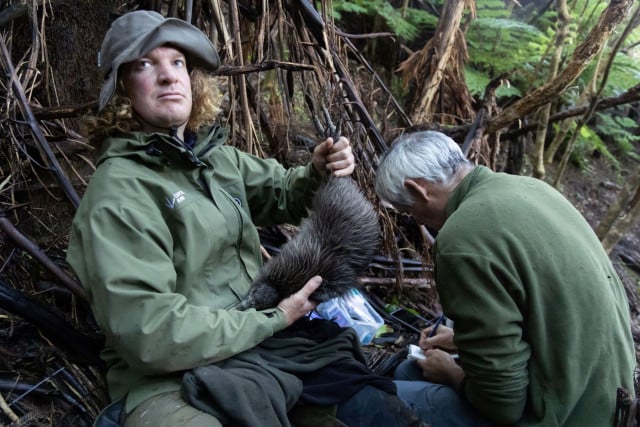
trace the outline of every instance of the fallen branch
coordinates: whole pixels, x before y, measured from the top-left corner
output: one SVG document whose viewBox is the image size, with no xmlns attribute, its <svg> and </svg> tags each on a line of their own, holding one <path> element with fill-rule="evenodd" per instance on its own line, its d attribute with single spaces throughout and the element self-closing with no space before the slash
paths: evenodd
<svg viewBox="0 0 640 427">
<path fill-rule="evenodd" d="M 640 100 L 640 83 L 617 96 L 603 98 L 599 100 L 595 108 L 595 111 L 600 111 L 620 105 L 631 103 Z M 587 104 L 582 106 L 570 108 L 551 115 L 549 119 L 549 123 L 563 120 L 572 117 L 583 115 L 589 107 Z M 520 128 L 507 131 L 502 134 L 504 137 L 509 139 L 526 133 L 532 131 L 536 128 L 536 124 L 531 124 Z"/>
<path fill-rule="evenodd" d="M 80 333 L 61 317 L 48 310 L 39 303 L 4 283 L 0 280 L 0 308 L 18 316 L 29 322 L 39 329 L 44 336 L 48 338 L 55 347 L 65 351 L 70 360 L 74 360 L 78 363 L 86 363 L 97 366 L 102 365 L 99 355 L 102 344 L 100 337 L 91 337 Z"/>
<path fill-rule="evenodd" d="M 78 283 L 68 275 L 44 253 L 41 249 L 18 230 L 14 226 L 6 217 L 0 215 L 0 229 L 18 245 L 46 267 L 58 280 L 84 302 L 88 304 L 88 298 L 86 293 L 79 283 Z"/>
</svg>

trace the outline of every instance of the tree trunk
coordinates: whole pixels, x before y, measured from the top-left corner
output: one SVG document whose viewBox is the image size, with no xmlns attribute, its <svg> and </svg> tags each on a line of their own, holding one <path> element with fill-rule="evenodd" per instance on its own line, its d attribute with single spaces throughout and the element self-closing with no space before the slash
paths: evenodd
<svg viewBox="0 0 640 427">
<path fill-rule="evenodd" d="M 638 197 L 640 193 L 640 171 L 639 171 L 629 179 L 628 179 L 615 202 L 609 208 L 601 220 L 596 229 L 596 234 L 602 242 L 607 242 L 608 252 L 612 248 L 619 239 L 621 226 L 617 225 L 615 233 L 613 230 L 615 225 L 623 215 L 623 213 L 633 194 L 635 194 L 630 210 L 634 209 L 634 204 L 637 211 Z M 625 218 L 633 215 L 629 211 Z M 614 237 L 618 234 L 618 238 Z"/>
<path fill-rule="evenodd" d="M 570 16 L 568 11 L 566 0 L 557 0 L 556 5 L 558 17 L 556 35 L 554 43 L 554 49 L 549 66 L 548 83 L 552 82 L 557 76 L 562 58 L 562 54 L 565 41 L 569 33 Z M 551 109 L 551 103 L 547 103 L 542 108 L 538 116 L 538 123 L 535 140 L 533 174 L 536 178 L 543 179 L 545 175 L 544 156 L 544 150 Z"/>
<path fill-rule="evenodd" d="M 451 123 L 451 115 L 469 119 L 473 118 L 473 111 L 471 107 L 471 98 L 464 80 L 464 63 L 467 59 L 466 46 L 460 25 L 465 6 L 470 5 L 469 0 L 453 0 L 446 2 L 433 37 L 427 43 L 420 52 L 415 53 L 398 67 L 405 83 L 415 85 L 414 95 L 409 101 L 409 114 L 413 124 L 433 123 L 435 114 L 447 112 L 448 116 L 442 116 L 440 123 Z"/>
<path fill-rule="evenodd" d="M 622 236 L 632 229 L 638 222 L 640 218 L 640 187 L 638 187 L 630 208 L 626 215 L 613 224 L 611 228 L 602 241 L 603 246 L 609 254 L 611 251 L 620 240 Z M 640 176 L 639 172 L 636 177 Z"/>
</svg>

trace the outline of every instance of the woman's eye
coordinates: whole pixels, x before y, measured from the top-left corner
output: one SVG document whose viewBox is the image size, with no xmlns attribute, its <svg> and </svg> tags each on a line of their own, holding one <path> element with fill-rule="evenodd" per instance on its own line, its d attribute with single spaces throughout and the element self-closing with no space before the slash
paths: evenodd
<svg viewBox="0 0 640 427">
<path fill-rule="evenodd" d="M 136 69 L 140 69 L 139 70 L 149 67 L 151 64 L 151 62 L 147 60 L 139 60 L 136 65 Z"/>
<path fill-rule="evenodd" d="M 174 62 L 175 65 L 180 66 L 185 66 L 186 64 L 184 59 L 176 59 Z"/>
</svg>

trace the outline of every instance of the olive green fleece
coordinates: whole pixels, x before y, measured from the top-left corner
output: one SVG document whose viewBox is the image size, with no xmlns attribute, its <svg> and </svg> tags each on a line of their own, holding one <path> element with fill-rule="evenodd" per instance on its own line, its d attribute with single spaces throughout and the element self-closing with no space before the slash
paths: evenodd
<svg viewBox="0 0 640 427">
<path fill-rule="evenodd" d="M 617 387 L 622 386 L 633 392 L 634 349 L 630 328 L 629 307 L 623 286 L 594 232 L 578 211 L 557 191 L 540 180 L 498 173 L 479 166 L 470 173 L 453 192 L 447 207 L 448 218 L 437 236 L 434 252 L 437 289 L 446 314 L 454 320 L 455 342 L 459 349 L 460 362 L 467 376 L 461 391 L 474 408 L 496 422 L 521 425 L 558 426 L 612 426 Z"/>
<path fill-rule="evenodd" d="M 227 135 L 224 129 L 214 127 L 199 135 L 193 150 L 186 149 L 179 141 L 164 134 L 123 133 L 105 141 L 94 173 L 73 221 L 67 259 L 88 293 L 94 315 L 107 340 L 102 356 L 108 367 L 107 379 L 111 398 L 115 400 L 127 395 L 127 411 L 153 395 L 179 388 L 184 371 L 224 359 L 251 348 L 285 327 L 284 313 L 276 309 L 243 312 L 230 310 L 246 292 L 262 263 L 257 225 L 297 223 L 304 215 L 321 177 L 309 165 L 287 170 L 274 160 L 261 159 L 224 144 Z"/>
</svg>

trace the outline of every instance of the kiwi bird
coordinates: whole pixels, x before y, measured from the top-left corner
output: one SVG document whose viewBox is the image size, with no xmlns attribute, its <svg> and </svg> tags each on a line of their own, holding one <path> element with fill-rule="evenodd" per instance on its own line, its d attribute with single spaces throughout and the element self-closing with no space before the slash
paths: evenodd
<svg viewBox="0 0 640 427">
<path fill-rule="evenodd" d="M 259 310 L 276 306 L 278 302 L 301 289 L 312 276 L 319 275 L 323 280 L 319 288 L 310 296 L 310 300 L 320 303 L 345 294 L 351 289 L 358 287 L 358 277 L 368 266 L 375 254 L 381 237 L 378 215 L 372 204 L 350 177 L 332 177 L 321 186 L 314 196 L 309 215 L 303 219 L 295 236 L 283 245 L 280 253 L 272 258 L 262 267 L 247 293 L 235 308 L 241 310 L 252 308 Z"/>
</svg>

